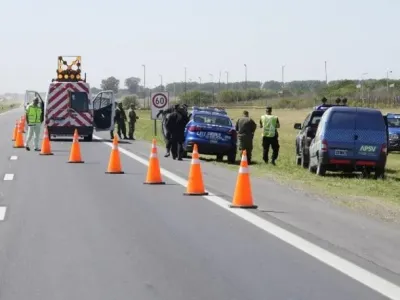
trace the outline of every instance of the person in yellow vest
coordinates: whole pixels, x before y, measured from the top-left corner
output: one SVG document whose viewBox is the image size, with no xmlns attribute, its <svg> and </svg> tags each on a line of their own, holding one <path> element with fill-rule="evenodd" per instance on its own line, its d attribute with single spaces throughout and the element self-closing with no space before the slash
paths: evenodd
<svg viewBox="0 0 400 300">
<path fill-rule="evenodd" d="M 32 139 L 33 136 L 34 138 L 34 150 L 36 151 L 40 151 L 39 146 L 40 133 L 41 127 L 43 120 L 43 110 L 39 104 L 39 100 L 37 97 L 33 100 L 32 104 L 29 104 L 26 109 L 26 120 L 28 127 L 28 132 L 26 140 L 25 147 L 27 151 L 31 151 L 29 145 Z"/>
<path fill-rule="evenodd" d="M 263 158 L 264 162 L 268 164 L 269 151 L 270 145 L 273 151 L 272 156 L 271 162 L 274 166 L 279 153 L 279 147 L 280 149 L 278 138 L 278 133 L 277 129 L 280 128 L 280 125 L 278 117 L 272 114 L 272 107 L 267 107 L 265 115 L 261 116 L 260 124 L 260 128 L 262 128 L 262 136 Z"/>
</svg>

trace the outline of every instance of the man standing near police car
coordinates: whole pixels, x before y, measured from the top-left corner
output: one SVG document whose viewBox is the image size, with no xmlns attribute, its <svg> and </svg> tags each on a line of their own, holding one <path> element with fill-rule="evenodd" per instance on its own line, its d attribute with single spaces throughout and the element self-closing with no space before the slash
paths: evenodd
<svg viewBox="0 0 400 300">
<path fill-rule="evenodd" d="M 246 150 L 247 157 L 249 165 L 251 163 L 252 157 L 253 143 L 254 133 L 257 127 L 256 123 L 249 116 L 249 112 L 247 111 L 243 111 L 243 116 L 237 120 L 236 126 L 236 130 L 238 134 L 239 150 L 241 151 Z"/>
<path fill-rule="evenodd" d="M 271 145 L 271 147 L 273 152 L 271 162 L 274 166 L 279 153 L 279 147 L 280 149 L 278 138 L 278 133 L 277 129 L 280 128 L 280 125 L 278 117 L 272 114 L 272 107 L 267 107 L 265 115 L 261 116 L 260 124 L 260 128 L 262 128 L 262 136 L 263 158 L 264 162 L 268 164 L 269 149 Z"/>
</svg>

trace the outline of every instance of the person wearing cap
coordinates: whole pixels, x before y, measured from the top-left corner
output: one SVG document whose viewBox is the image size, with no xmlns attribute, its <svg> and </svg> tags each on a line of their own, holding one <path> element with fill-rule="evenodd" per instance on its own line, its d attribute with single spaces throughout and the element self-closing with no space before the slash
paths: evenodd
<svg viewBox="0 0 400 300">
<path fill-rule="evenodd" d="M 130 109 L 128 113 L 128 119 L 129 117 L 128 124 L 129 129 L 128 133 L 129 139 L 134 140 L 135 125 L 137 120 L 139 118 L 136 113 L 135 110 L 135 104 L 131 104 L 130 107 Z"/>
<path fill-rule="evenodd" d="M 162 125 L 164 129 L 164 138 L 166 146 L 166 154 L 163 156 L 165 157 L 169 157 L 170 155 L 172 142 L 171 139 L 171 134 L 169 130 L 168 129 L 167 125 L 169 118 L 169 117 L 175 110 L 176 105 L 174 106 L 169 108 L 165 110 L 160 110 L 156 116 L 157 118 L 161 115 L 163 116 Z"/>
<path fill-rule="evenodd" d="M 114 123 L 118 125 L 117 133 L 120 139 L 122 139 L 122 135 L 124 139 L 128 139 L 126 133 L 126 114 L 124 109 L 123 108 L 122 102 L 119 102 L 115 111 Z M 114 138 L 114 129 L 110 131 L 111 140 L 112 139 Z"/>
<path fill-rule="evenodd" d="M 250 164 L 252 160 L 252 156 L 253 144 L 254 133 L 257 127 L 256 122 L 255 124 L 254 120 L 249 117 L 249 112 L 245 110 L 243 113 L 242 117 L 240 117 L 237 121 L 236 126 L 236 130 L 238 134 L 239 150 L 241 151 L 246 150 L 246 152 L 249 165 Z"/>
<path fill-rule="evenodd" d="M 267 107 L 265 115 L 261 116 L 260 123 L 260 128 L 262 128 L 262 136 L 263 158 L 264 162 L 268 164 L 269 158 L 269 148 L 271 147 L 273 152 L 271 162 L 274 166 L 279 153 L 279 148 L 278 133 L 277 129 L 280 128 L 280 125 L 278 117 L 272 114 L 272 107 Z"/>
<path fill-rule="evenodd" d="M 44 119 L 43 116 L 43 110 L 39 104 L 39 100 L 36 96 L 33 100 L 32 104 L 29 104 L 26 108 L 26 120 L 28 127 L 28 132 L 25 144 L 26 151 L 30 151 L 29 144 L 34 136 L 34 151 L 40 151 L 39 144 L 41 126 Z"/>
</svg>

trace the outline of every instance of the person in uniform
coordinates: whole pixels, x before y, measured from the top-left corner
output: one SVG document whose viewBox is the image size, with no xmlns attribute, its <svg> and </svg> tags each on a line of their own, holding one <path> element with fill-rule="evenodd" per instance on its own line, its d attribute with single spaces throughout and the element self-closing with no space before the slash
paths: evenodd
<svg viewBox="0 0 400 300">
<path fill-rule="evenodd" d="M 126 135 L 126 115 L 125 111 L 121 102 L 118 104 L 115 112 L 114 123 L 116 123 L 118 127 L 117 133 L 120 139 L 122 139 L 121 132 L 122 134 L 124 139 L 128 139 Z M 115 130 L 113 130 L 109 133 L 111 133 L 111 139 L 115 138 L 114 137 L 113 132 Z"/>
<path fill-rule="evenodd" d="M 40 151 L 39 144 L 41 126 L 44 119 L 42 106 L 43 105 L 39 106 L 39 100 L 36 96 L 33 100 L 32 104 L 29 104 L 26 108 L 26 120 L 28 127 L 28 132 L 25 144 L 26 151 L 30 151 L 29 144 L 34 136 L 34 151 Z"/>
<path fill-rule="evenodd" d="M 247 111 L 243 111 L 243 116 L 237 120 L 236 126 L 236 130 L 238 134 L 239 150 L 241 151 L 246 150 L 248 162 L 250 164 L 252 159 L 253 141 L 254 135 L 255 129 L 256 131 L 257 126 L 253 119 L 252 120 L 249 116 L 249 112 Z"/>
<path fill-rule="evenodd" d="M 156 117 L 158 118 L 162 113 L 163 117 L 163 125 L 165 130 L 164 137 L 166 145 L 166 154 L 163 156 L 165 157 L 169 157 L 170 155 L 172 142 L 171 144 L 171 134 L 168 129 L 166 125 L 168 123 L 168 119 L 171 113 L 172 114 L 175 110 L 175 106 L 173 107 L 171 107 L 165 110 L 160 110 L 157 115 Z M 165 123 L 165 127 L 164 125 Z"/>
<path fill-rule="evenodd" d="M 129 128 L 128 135 L 129 139 L 134 140 L 135 124 L 137 120 L 139 118 L 136 114 L 135 110 L 135 106 L 136 105 L 132 104 L 130 105 L 130 109 L 128 113 L 128 118 L 129 118 L 128 122 Z"/>
<path fill-rule="evenodd" d="M 182 159 L 183 150 L 184 134 L 185 127 L 189 120 L 188 119 L 187 112 L 179 107 L 179 105 L 175 105 L 174 110 L 169 116 L 166 125 L 167 129 L 171 136 L 171 147 L 172 157 L 174 160 L 177 159 L 181 161 Z"/>
<path fill-rule="evenodd" d="M 260 124 L 260 128 L 262 128 L 262 136 L 263 158 L 264 162 L 268 164 L 269 156 L 269 151 L 270 145 L 273 152 L 271 162 L 274 166 L 279 153 L 279 147 L 280 149 L 278 138 L 278 133 L 277 129 L 280 128 L 280 125 L 278 117 L 272 114 L 272 107 L 267 107 L 265 115 L 261 116 Z"/>
</svg>

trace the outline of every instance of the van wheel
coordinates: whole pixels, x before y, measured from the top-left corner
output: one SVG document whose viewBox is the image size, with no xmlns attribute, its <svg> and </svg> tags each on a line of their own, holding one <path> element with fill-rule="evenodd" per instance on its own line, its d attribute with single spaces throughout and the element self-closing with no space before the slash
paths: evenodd
<svg viewBox="0 0 400 300">
<path fill-rule="evenodd" d="M 384 180 L 385 178 L 385 170 L 382 168 L 378 168 L 375 170 L 374 177 L 375 180 L 380 179 Z"/>
<path fill-rule="evenodd" d="M 93 134 L 91 134 L 89 135 L 84 137 L 84 141 L 85 141 L 89 142 L 93 140 Z"/>
<path fill-rule="evenodd" d="M 223 161 L 223 155 L 219 154 L 216 156 L 216 160 L 219 161 Z"/>
</svg>

